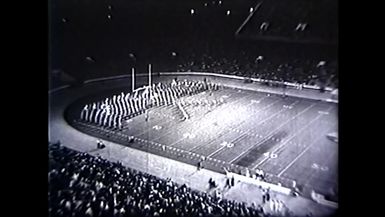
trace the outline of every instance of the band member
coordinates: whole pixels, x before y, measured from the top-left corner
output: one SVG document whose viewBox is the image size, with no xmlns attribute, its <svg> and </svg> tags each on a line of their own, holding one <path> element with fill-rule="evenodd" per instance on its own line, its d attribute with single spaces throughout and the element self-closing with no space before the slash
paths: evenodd
<svg viewBox="0 0 385 217">
<path fill-rule="evenodd" d="M 145 114 L 145 121 L 147 122 L 149 118 L 148 111 L 146 109 Z"/>
</svg>

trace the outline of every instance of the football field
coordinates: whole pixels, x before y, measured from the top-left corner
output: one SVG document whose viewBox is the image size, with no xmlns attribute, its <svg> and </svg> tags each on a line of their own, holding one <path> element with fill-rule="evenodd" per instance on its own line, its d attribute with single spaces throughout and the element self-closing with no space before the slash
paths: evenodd
<svg viewBox="0 0 385 217">
<path fill-rule="evenodd" d="M 338 143 L 332 141 L 327 138 L 327 134 L 338 132 L 338 104 L 302 98 L 290 97 L 234 88 L 225 87 L 215 91 L 207 91 L 191 96 L 182 97 L 176 104 L 151 108 L 148 112 L 148 118 L 142 114 L 125 121 L 123 130 L 109 134 L 108 139 L 121 142 L 121 144 L 192 164 L 202 161 L 205 168 L 224 173 L 223 167 L 243 174 L 247 167 L 252 175 L 257 168 L 263 170 L 268 181 L 290 187 L 295 182 L 297 186 L 303 193 L 308 195 L 311 190 L 330 196 L 337 201 L 338 189 Z M 125 142 L 124 138 L 134 136 L 134 142 Z"/>
</svg>

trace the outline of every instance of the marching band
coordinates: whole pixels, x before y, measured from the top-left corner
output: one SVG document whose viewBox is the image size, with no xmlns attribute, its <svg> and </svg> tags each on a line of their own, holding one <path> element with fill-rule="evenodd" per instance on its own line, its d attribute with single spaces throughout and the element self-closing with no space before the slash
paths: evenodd
<svg viewBox="0 0 385 217">
<path fill-rule="evenodd" d="M 138 90 L 133 93 L 124 94 L 124 93 L 107 98 L 103 101 L 85 105 L 80 114 L 80 120 L 83 121 L 93 123 L 100 126 L 118 129 L 122 129 L 122 120 L 126 117 L 130 117 L 144 112 L 151 107 L 156 106 L 175 104 L 178 98 L 188 95 L 189 96 L 208 90 L 210 91 L 219 89 L 218 84 L 213 83 L 209 83 L 205 81 L 178 81 L 175 79 L 169 84 L 160 83 L 145 87 L 140 94 Z"/>
</svg>

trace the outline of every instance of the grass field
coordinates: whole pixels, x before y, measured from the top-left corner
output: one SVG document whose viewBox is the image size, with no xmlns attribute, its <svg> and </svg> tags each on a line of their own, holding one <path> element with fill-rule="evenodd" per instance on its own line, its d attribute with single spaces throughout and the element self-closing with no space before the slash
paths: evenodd
<svg viewBox="0 0 385 217">
<path fill-rule="evenodd" d="M 151 108 L 148 113 L 149 119 L 145 122 L 145 115 L 140 115 L 128 120 L 125 124 L 125 129 L 118 134 L 133 136 L 141 143 L 151 144 L 154 148 L 145 146 L 149 151 L 160 154 L 167 149 L 171 155 L 184 162 L 188 156 L 193 156 L 197 159 L 204 157 L 219 169 L 227 165 L 238 169 L 247 168 L 251 171 L 261 169 L 270 176 L 287 183 L 291 183 L 294 179 L 299 187 L 301 186 L 308 191 L 313 189 L 317 192 L 338 197 L 338 144 L 328 139 L 325 135 L 338 131 L 338 104 L 293 97 L 283 97 L 278 95 L 240 89 L 224 88 L 218 91 L 206 92 L 182 98 L 182 106 L 171 105 Z M 183 112 L 187 113 L 189 118 L 184 120 Z M 213 100 L 223 103 L 212 104 Z M 179 153 L 187 153 L 190 155 L 183 155 Z"/>
</svg>

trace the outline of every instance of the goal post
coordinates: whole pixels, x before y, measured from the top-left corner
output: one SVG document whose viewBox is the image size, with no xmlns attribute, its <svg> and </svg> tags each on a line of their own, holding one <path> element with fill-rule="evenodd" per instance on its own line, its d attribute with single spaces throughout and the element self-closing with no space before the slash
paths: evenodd
<svg viewBox="0 0 385 217">
<path fill-rule="evenodd" d="M 132 92 L 134 92 L 135 88 L 135 70 L 136 69 L 132 68 Z"/>
</svg>

